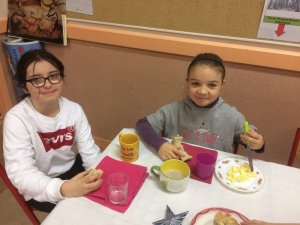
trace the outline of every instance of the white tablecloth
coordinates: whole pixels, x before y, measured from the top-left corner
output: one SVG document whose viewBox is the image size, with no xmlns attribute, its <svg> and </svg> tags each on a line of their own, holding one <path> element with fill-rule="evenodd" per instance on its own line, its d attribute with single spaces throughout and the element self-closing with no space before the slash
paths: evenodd
<svg viewBox="0 0 300 225">
<path fill-rule="evenodd" d="M 272 222 L 300 222 L 300 170 L 298 169 L 264 161 L 255 159 L 255 153 L 253 153 L 254 163 L 262 172 L 265 178 L 265 184 L 258 192 L 252 193 L 241 193 L 232 191 L 221 184 L 214 175 L 211 185 L 191 179 L 186 189 L 180 193 L 169 193 L 164 191 L 160 186 L 159 182 L 150 174 L 137 195 L 126 212 L 122 214 L 105 207 L 84 197 L 69 198 L 60 202 L 42 223 L 44 225 L 62 224 L 67 225 L 81 224 L 122 225 L 148 225 L 165 217 L 166 205 L 176 214 L 187 211 L 189 211 L 182 224 L 190 224 L 193 218 L 196 214 L 204 209 L 212 207 L 222 207 L 237 211 L 250 219 L 257 219 Z M 145 144 L 141 141 L 139 159 L 134 163 L 148 167 L 149 174 L 151 166 L 158 165 L 162 163 L 156 151 Z M 107 155 L 116 159 L 120 159 L 120 147 L 117 134 L 116 137 L 102 154 L 95 166 L 100 162 L 103 157 Z M 218 161 L 225 158 L 240 158 L 245 159 L 243 156 L 235 155 L 219 151 L 218 154 Z M 124 129 L 120 132 L 125 133 L 135 133 L 134 129 Z"/>
</svg>

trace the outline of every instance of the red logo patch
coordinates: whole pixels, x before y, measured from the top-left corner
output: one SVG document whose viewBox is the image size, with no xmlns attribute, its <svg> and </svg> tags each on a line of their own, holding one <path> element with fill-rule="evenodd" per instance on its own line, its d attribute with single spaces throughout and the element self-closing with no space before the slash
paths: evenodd
<svg viewBox="0 0 300 225">
<path fill-rule="evenodd" d="M 37 132 L 40 137 L 43 144 L 47 153 L 49 151 L 52 149 L 55 150 L 60 148 L 63 146 L 72 146 L 74 140 L 75 132 L 75 127 L 73 126 L 71 126 L 66 128 L 57 130 L 56 132 L 51 132 L 45 133 Z"/>
</svg>

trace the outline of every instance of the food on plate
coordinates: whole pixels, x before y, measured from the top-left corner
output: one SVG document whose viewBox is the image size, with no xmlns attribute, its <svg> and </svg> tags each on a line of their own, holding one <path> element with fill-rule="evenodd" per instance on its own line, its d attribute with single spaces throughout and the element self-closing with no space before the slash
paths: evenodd
<svg viewBox="0 0 300 225">
<path fill-rule="evenodd" d="M 96 169 L 92 168 L 88 174 L 88 176 L 91 176 L 97 174 L 97 173 L 101 173 L 101 177 L 103 173 L 104 172 L 100 169 Z"/>
<path fill-rule="evenodd" d="M 250 178 L 254 178 L 258 175 L 254 172 L 251 172 L 251 171 L 250 167 L 248 163 L 244 163 L 243 165 L 239 166 L 234 166 L 230 167 L 230 168 L 227 173 L 227 179 L 232 182 L 245 182 L 250 180 Z"/>
<path fill-rule="evenodd" d="M 238 225 L 238 223 L 231 215 L 227 213 L 223 213 L 220 211 L 217 213 L 216 214 L 214 218 L 214 222 L 215 221 L 217 225 Z"/>
<path fill-rule="evenodd" d="M 184 149 L 183 145 L 181 144 L 183 137 L 181 136 L 174 136 L 176 137 L 172 137 L 172 139 L 171 144 L 172 144 L 179 148 L 179 149 L 184 155 L 185 156 L 179 158 L 183 161 L 186 161 L 192 159 L 192 155 L 191 157 Z"/>
</svg>

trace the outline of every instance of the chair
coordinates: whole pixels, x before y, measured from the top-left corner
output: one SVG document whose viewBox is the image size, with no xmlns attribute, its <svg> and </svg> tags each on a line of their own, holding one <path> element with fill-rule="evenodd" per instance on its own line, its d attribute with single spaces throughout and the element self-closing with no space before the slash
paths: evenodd
<svg viewBox="0 0 300 225">
<path fill-rule="evenodd" d="M 239 146 L 239 143 L 235 143 L 233 147 L 233 153 L 236 154 L 237 154 Z"/>
<path fill-rule="evenodd" d="M 298 154 L 299 154 L 300 156 L 300 148 L 299 144 L 300 138 L 300 128 L 297 128 L 293 144 L 290 154 L 289 158 L 288 163 L 287 165 L 289 166 L 293 166 L 294 160 L 297 154 L 298 159 L 299 158 Z M 298 153 L 296 152 L 298 151 Z"/>
<path fill-rule="evenodd" d="M 40 222 L 35 215 L 32 208 L 27 204 L 24 198 L 13 185 L 9 179 L 7 175 L 3 165 L 0 162 L 0 176 L 13 195 L 29 219 L 33 225 L 37 225 L 41 223 Z"/>
</svg>

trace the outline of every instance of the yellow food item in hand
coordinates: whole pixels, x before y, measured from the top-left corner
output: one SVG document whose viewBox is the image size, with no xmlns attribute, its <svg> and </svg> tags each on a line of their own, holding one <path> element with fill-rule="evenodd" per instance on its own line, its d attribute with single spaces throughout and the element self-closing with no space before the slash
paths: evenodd
<svg viewBox="0 0 300 225">
<path fill-rule="evenodd" d="M 228 170 L 227 175 L 227 179 L 232 182 L 244 182 L 249 181 L 250 178 L 253 178 L 257 176 L 258 175 L 254 172 L 251 172 L 251 170 L 249 164 L 246 163 L 240 166 L 233 166 Z"/>
<path fill-rule="evenodd" d="M 96 169 L 92 168 L 88 174 L 88 176 L 91 176 L 97 174 L 97 173 L 101 173 L 101 177 L 103 173 L 104 172 L 100 169 Z"/>
</svg>

